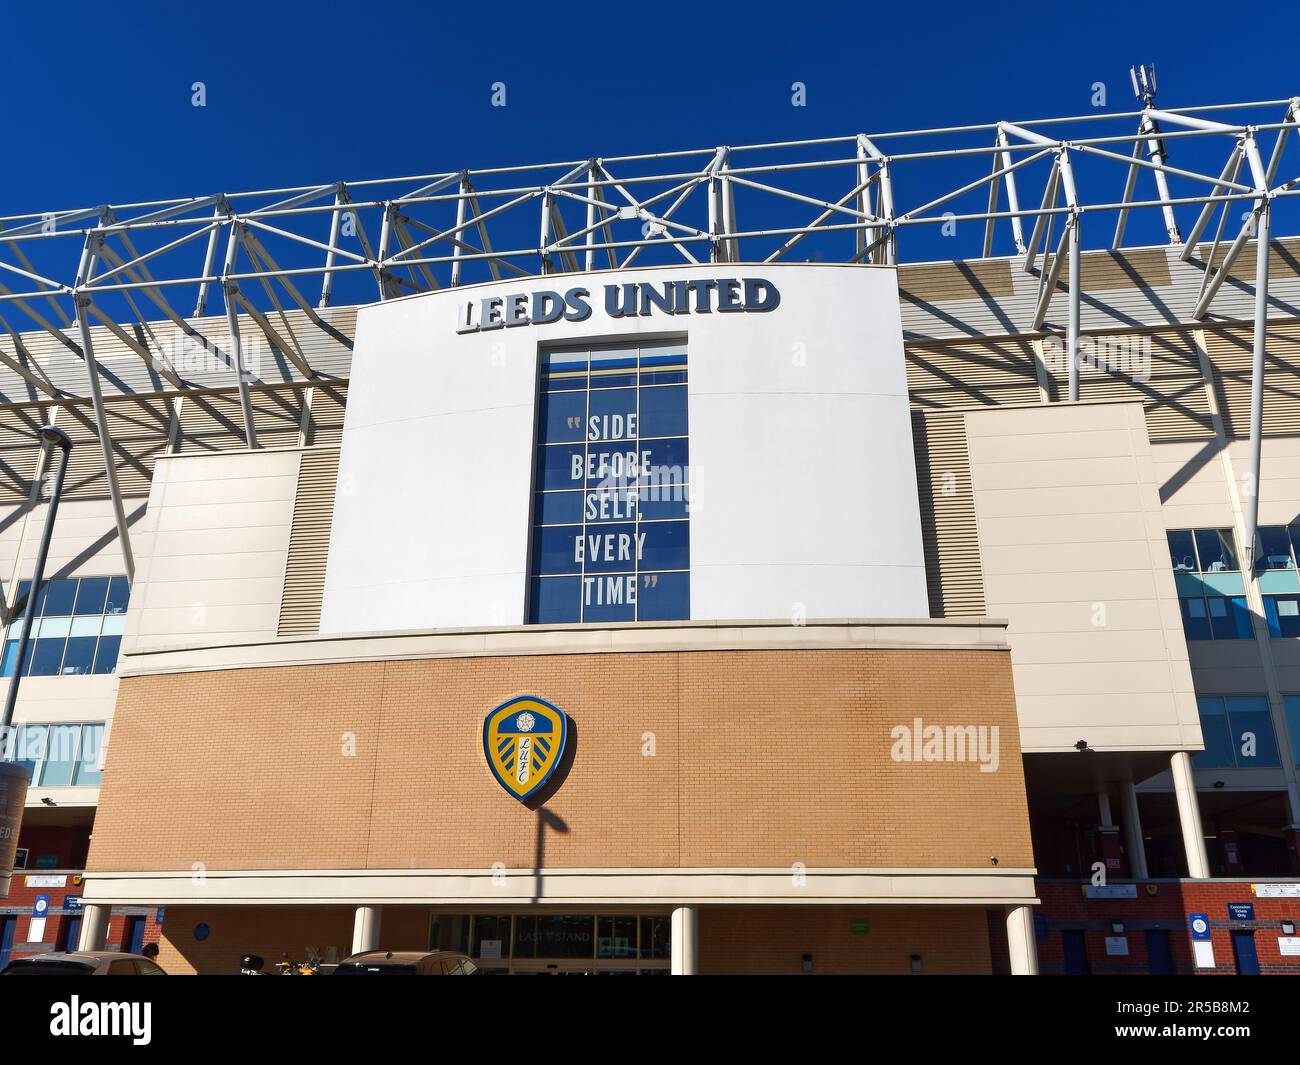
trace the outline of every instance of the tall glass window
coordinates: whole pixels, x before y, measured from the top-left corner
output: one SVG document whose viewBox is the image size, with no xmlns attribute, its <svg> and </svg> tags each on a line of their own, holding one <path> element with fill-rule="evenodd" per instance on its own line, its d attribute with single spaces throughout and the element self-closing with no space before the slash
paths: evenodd
<svg viewBox="0 0 1300 1065">
<path fill-rule="evenodd" d="M 125 576 L 52 579 L 45 584 L 38 600 L 24 666 L 24 675 L 43 676 L 114 673 L 116 667 L 129 597 L 129 586 Z M 21 582 L 13 622 L 9 627 L 0 661 L 0 676 L 8 677 L 13 675 L 30 582 Z"/>
<path fill-rule="evenodd" d="M 1266 697 L 1252 695 L 1248 696 L 1200 696 L 1197 701 L 1206 750 L 1195 755 L 1193 761 L 1196 768 L 1276 768 L 1280 765 L 1278 748 Z"/>
<path fill-rule="evenodd" d="M 22 723 L 9 734 L 6 755 L 27 769 L 31 786 L 96 786 L 101 782 L 104 732 L 104 723 Z"/>
<path fill-rule="evenodd" d="M 1300 768 L 1300 695 L 1289 694 L 1284 696 L 1285 707 L 1292 748 L 1291 755 L 1293 763 Z"/>
<path fill-rule="evenodd" d="M 1293 526 L 1262 526 L 1258 529 L 1256 561 L 1259 585 L 1263 598 L 1264 611 L 1270 635 L 1275 638 L 1300 638 L 1300 575 L 1296 567 L 1297 549 L 1300 545 L 1300 528 Z"/>
<path fill-rule="evenodd" d="M 1258 570 L 1296 570 L 1293 540 L 1300 531 L 1283 526 L 1261 526 L 1258 530 L 1257 565 Z"/>
<path fill-rule="evenodd" d="M 1177 573 L 1209 573 L 1234 572 L 1239 571 L 1232 530 L 1224 528 L 1168 531 L 1167 536 L 1173 570 Z"/>
<path fill-rule="evenodd" d="M 555 349 L 542 352 L 529 595 L 529 620 L 533 623 L 601 622 L 687 619 L 689 615 L 689 494 L 687 408 L 687 354 L 683 342 L 660 342 L 629 346 Z"/>
<path fill-rule="evenodd" d="M 1240 572 L 1231 529 L 1169 530 L 1167 537 L 1177 587 L 1185 635 L 1188 640 L 1233 640 L 1254 638 L 1245 594 L 1244 580 Z"/>
<path fill-rule="evenodd" d="M 1271 637 L 1288 638 L 1300 636 L 1300 594 L 1264 594 L 1263 599 L 1266 617 Z"/>
</svg>

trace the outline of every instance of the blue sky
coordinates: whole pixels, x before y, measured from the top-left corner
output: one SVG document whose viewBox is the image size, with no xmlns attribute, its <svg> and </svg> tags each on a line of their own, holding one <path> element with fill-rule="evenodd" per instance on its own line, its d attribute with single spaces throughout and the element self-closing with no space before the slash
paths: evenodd
<svg viewBox="0 0 1300 1065">
<path fill-rule="evenodd" d="M 1157 61 L 1163 106 L 1279 98 L 1300 92 L 1293 33 L 1264 31 L 1244 46 L 1245 25 L 1227 26 L 1209 4 L 1182 4 L 1165 19 L 1132 3 L 974 5 L 941 0 L 924 5 L 820 7 L 810 4 L 691 6 L 675 19 L 672 4 L 572 5 L 505 3 L 455 6 L 246 3 L 225 3 L 9 4 L 4 16 L 5 60 L 0 69 L 8 147 L 0 181 L 0 215 L 207 193 L 601 156 L 1091 112 L 1095 82 L 1106 83 L 1108 110 L 1133 109 L 1127 69 L 1133 62 Z M 919 181 L 903 193 L 900 211 L 924 201 L 931 188 Z M 492 84 L 505 83 L 508 107 L 491 106 Z M 791 85 L 805 83 L 807 106 L 791 107 Z M 195 81 L 206 87 L 206 107 L 190 104 Z M 1226 147 L 1204 166 L 1217 172 Z M 1095 226 L 1084 244 L 1103 240 Z M 1150 239 L 1164 235 L 1153 218 Z"/>
<path fill-rule="evenodd" d="M 8 2 L 4 16 L 5 60 L 0 66 L 8 147 L 0 189 L 0 214 L 206 192 L 624 153 L 1088 112 L 1093 82 L 1107 82 L 1111 109 L 1130 109 L 1129 64 L 1155 59 L 1165 106 L 1280 97 L 1300 92 L 1293 33 L 1263 32 L 1234 44 L 1211 5 L 1181 4 L 1164 19 L 1136 4 L 998 5 L 939 2 L 910 5 L 683 5 L 680 20 L 664 16 L 677 5 L 379 4 L 231 2 L 218 5 L 163 2 L 103 4 Z M 807 83 L 807 107 L 789 106 L 793 81 Z M 506 83 L 508 107 L 490 106 L 490 85 Z M 189 105 L 194 81 L 207 85 L 207 107 Z"/>
</svg>

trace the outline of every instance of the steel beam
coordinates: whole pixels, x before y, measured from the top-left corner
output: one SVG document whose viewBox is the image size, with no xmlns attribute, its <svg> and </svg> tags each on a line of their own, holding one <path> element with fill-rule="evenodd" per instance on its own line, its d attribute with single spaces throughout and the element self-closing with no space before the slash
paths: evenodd
<svg viewBox="0 0 1300 1065">
<path fill-rule="evenodd" d="M 343 207 L 346 202 L 346 189 L 340 182 L 335 191 L 335 210 L 330 213 L 330 229 L 327 241 L 329 248 L 326 255 L 321 292 L 318 306 L 322 309 L 328 307 L 332 296 L 333 276 L 333 269 L 340 230 Z"/>
<path fill-rule="evenodd" d="M 1196 246 L 1211 216 L 1218 205 L 1213 203 L 1206 203 L 1187 237 L 1186 244 L 1179 257 L 1185 262 L 1190 261 L 1195 252 Z M 1239 140 L 1234 146 L 1222 171 L 1216 187 L 1216 192 L 1229 182 L 1235 183 L 1243 156 L 1242 144 Z"/>
<path fill-rule="evenodd" d="M 237 375 L 238 392 L 246 445 L 250 449 L 256 449 L 258 445 L 243 353 L 237 307 L 239 288 L 237 282 L 228 279 L 234 270 L 238 249 L 241 243 L 242 224 L 237 219 L 232 221 L 223 270 L 223 287 L 226 316 L 230 339 L 230 347 Z"/>
<path fill-rule="evenodd" d="M 1045 271 L 1040 280 L 1040 291 L 1030 331 L 1035 333 L 1042 328 L 1062 270 L 1067 258 L 1070 236 L 1068 224 L 1066 229 L 1062 234 L 1048 267 L 1045 261 Z"/>
<path fill-rule="evenodd" d="M 1150 160 L 1156 166 L 1155 179 L 1159 200 L 1168 201 L 1170 197 L 1167 179 L 1164 169 L 1165 161 L 1164 150 L 1159 134 L 1159 128 L 1152 116 L 1162 113 L 1147 109 L 1144 113 L 1140 127 L 1140 133 L 1146 135 L 1146 143 Z M 1161 208 L 1170 244 L 1176 245 L 1181 243 L 1181 237 L 1172 207 L 1167 204 Z"/>
<path fill-rule="evenodd" d="M 1067 337 L 1068 381 L 1068 394 L 1070 402 L 1077 402 L 1080 397 L 1080 378 L 1079 351 L 1081 284 L 1080 216 L 1076 213 L 1067 220 L 1067 232 L 1069 236 L 1069 263 Z"/>
<path fill-rule="evenodd" d="M 1258 209 L 1256 229 L 1257 235 L 1250 416 L 1250 451 L 1246 513 L 1246 550 L 1249 565 L 1253 568 L 1257 535 L 1262 445 L 1262 427 L 1266 361 L 1271 205 L 1266 198 Z"/>
<path fill-rule="evenodd" d="M 109 430 L 99 377 L 99 368 L 94 355 L 90 324 L 86 316 L 92 299 L 84 287 L 91 281 L 102 238 L 93 231 L 85 239 L 74 295 L 76 319 L 95 423 L 105 467 L 106 481 L 109 489 L 124 567 L 129 583 L 134 581 L 135 567 L 128 526 L 118 481 L 112 440 Z"/>
</svg>

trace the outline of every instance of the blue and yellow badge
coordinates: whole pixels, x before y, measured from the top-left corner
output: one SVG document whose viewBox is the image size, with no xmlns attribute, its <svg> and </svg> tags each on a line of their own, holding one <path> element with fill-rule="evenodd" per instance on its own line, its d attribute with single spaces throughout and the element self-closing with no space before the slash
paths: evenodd
<svg viewBox="0 0 1300 1065">
<path fill-rule="evenodd" d="M 563 711 L 542 699 L 522 695 L 495 708 L 487 717 L 484 726 L 484 749 L 489 764 L 497 780 L 508 793 L 523 802 L 543 787 L 561 760 L 567 732 L 567 718 Z"/>
</svg>

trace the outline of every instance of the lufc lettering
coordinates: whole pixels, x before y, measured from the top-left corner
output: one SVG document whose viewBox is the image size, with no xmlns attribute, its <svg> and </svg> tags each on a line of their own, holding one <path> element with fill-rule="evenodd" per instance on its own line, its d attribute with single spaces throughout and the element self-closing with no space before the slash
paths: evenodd
<svg viewBox="0 0 1300 1065">
<path fill-rule="evenodd" d="M 664 282 L 658 285 L 648 282 L 605 285 L 603 289 L 604 309 L 610 318 L 649 316 L 656 313 L 673 316 L 691 314 L 765 312 L 774 310 L 780 303 L 780 293 L 771 282 L 760 278 L 725 278 Z M 461 334 L 521 326 L 585 321 L 592 316 L 591 291 L 585 288 L 572 288 L 562 293 L 550 290 L 511 294 L 466 302 L 460 305 L 457 332 Z"/>
<path fill-rule="evenodd" d="M 520 738 L 518 745 L 517 760 L 516 781 L 521 785 L 527 784 L 531 770 L 532 758 L 532 741 L 530 737 L 525 736 Z"/>
</svg>

